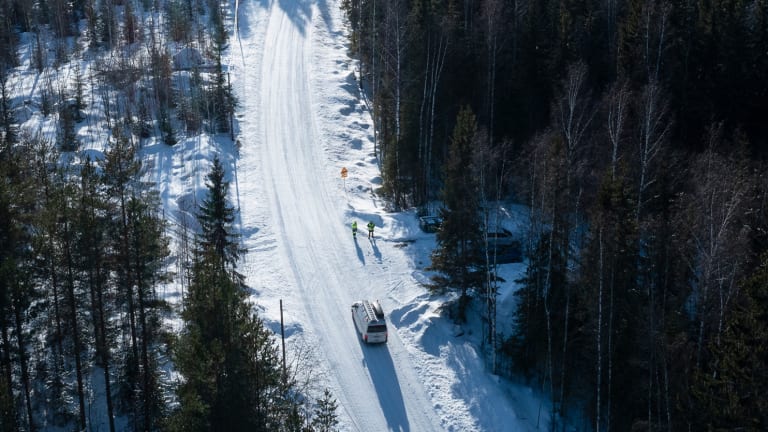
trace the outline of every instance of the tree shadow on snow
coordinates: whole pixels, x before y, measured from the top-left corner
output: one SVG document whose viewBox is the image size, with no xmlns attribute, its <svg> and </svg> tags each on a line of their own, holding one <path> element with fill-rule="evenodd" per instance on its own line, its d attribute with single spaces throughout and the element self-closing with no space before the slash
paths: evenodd
<svg viewBox="0 0 768 432">
<path fill-rule="evenodd" d="M 306 29 L 311 23 L 312 13 L 310 0 L 278 0 L 277 2 L 279 6 L 286 14 L 290 20 L 296 27 L 300 34 L 304 35 L 307 33 Z"/>
</svg>

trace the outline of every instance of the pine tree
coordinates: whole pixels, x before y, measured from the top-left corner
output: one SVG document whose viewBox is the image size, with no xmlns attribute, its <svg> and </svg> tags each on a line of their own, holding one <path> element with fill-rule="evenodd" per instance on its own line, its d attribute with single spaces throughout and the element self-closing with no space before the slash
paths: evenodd
<svg viewBox="0 0 768 432">
<path fill-rule="evenodd" d="M 133 269 L 130 235 L 129 203 L 141 169 L 141 165 L 136 158 L 136 150 L 121 128 L 117 127 L 113 131 L 114 139 L 101 164 L 103 181 L 109 201 L 109 216 L 111 220 L 110 243 L 115 253 L 114 264 L 117 277 L 117 294 L 120 304 L 126 308 L 124 316 L 127 320 L 128 327 L 130 331 L 126 357 L 122 392 L 124 399 L 132 401 L 133 413 L 138 412 L 133 397 L 138 382 L 139 340 L 139 326 L 137 322 L 137 314 L 136 281 Z"/>
<path fill-rule="evenodd" d="M 142 429 L 153 430 L 164 415 L 164 405 L 159 384 L 159 373 L 156 357 L 156 345 L 159 332 L 158 300 L 155 293 L 155 284 L 166 278 L 161 269 L 168 254 L 168 241 L 164 235 L 164 224 L 154 209 L 160 206 L 155 194 L 136 196 L 135 191 L 129 202 L 128 216 L 130 229 L 130 244 L 134 277 L 136 282 L 138 321 L 140 328 L 140 378 L 136 384 L 140 400 Z"/>
<path fill-rule="evenodd" d="M 83 287 L 80 281 L 82 267 L 77 249 L 77 242 L 80 231 L 76 219 L 76 206 L 75 201 L 78 196 L 77 186 L 71 182 L 66 182 L 65 187 L 65 196 L 62 209 L 60 231 L 60 250 L 62 255 L 63 281 L 63 297 L 65 331 L 68 335 L 71 346 L 71 355 L 74 361 L 76 381 L 76 393 L 78 408 L 78 426 L 81 430 L 87 428 L 87 417 L 85 399 L 85 381 L 84 374 L 86 367 L 82 356 L 85 350 L 83 326 L 83 318 L 80 313 L 83 294 Z"/>
<path fill-rule="evenodd" d="M 29 375 L 26 351 L 24 311 L 31 301 L 26 279 L 27 253 L 29 247 L 28 230 L 24 228 L 29 224 L 30 195 L 26 158 L 19 154 L 18 148 L 12 147 L 6 142 L 0 149 L 0 229 L 0 372 L 3 376 L 0 380 L 0 386 L 6 393 L 0 396 L 0 409 L 11 413 L 4 425 L 10 430 L 19 425 L 21 406 L 17 406 L 14 395 L 14 386 L 19 385 L 24 391 L 26 411 L 21 424 L 34 431 L 34 427 L 29 398 Z M 16 375 L 19 368 L 22 376 Z M 14 376 L 18 377 L 18 381 L 14 382 Z"/>
<path fill-rule="evenodd" d="M 111 350 L 113 345 L 109 323 L 110 319 L 110 307 L 107 303 L 107 299 L 110 294 L 107 287 L 109 271 L 107 251 L 107 221 L 104 216 L 107 207 L 101 186 L 101 180 L 88 156 L 81 171 L 81 195 L 79 211 L 79 225 L 84 228 L 83 234 L 80 238 L 80 253 L 84 259 L 84 279 L 89 288 L 90 300 L 90 313 L 92 320 L 97 364 L 103 369 L 107 415 L 110 432 L 115 432 L 114 408 L 110 370 L 112 366 L 112 355 Z"/>
<path fill-rule="evenodd" d="M 149 430 L 156 428 L 164 414 L 157 359 L 159 347 L 157 343 L 160 331 L 158 311 L 162 304 L 156 297 L 155 285 L 164 280 L 163 265 L 168 253 L 168 241 L 164 234 L 164 224 L 156 210 L 160 205 L 152 184 L 141 181 L 142 169 L 129 128 L 116 127 L 112 134 L 115 138 L 103 164 L 103 184 L 109 197 L 109 216 L 113 224 L 110 234 L 111 247 L 115 254 L 114 259 L 117 289 L 120 306 L 125 308 L 130 335 L 127 353 L 125 357 L 121 392 L 124 400 L 130 407 L 131 419 L 138 428 Z"/>
<path fill-rule="evenodd" d="M 72 412 L 69 404 L 72 398 L 65 387 L 64 357 L 65 353 L 65 331 L 63 287 L 63 269 L 60 250 L 60 226 L 64 219 L 62 215 L 65 192 L 62 169 L 56 165 L 61 153 L 57 152 L 55 144 L 44 139 L 40 134 L 34 135 L 21 133 L 21 146 L 27 149 L 32 172 L 30 177 L 35 179 L 35 190 L 33 195 L 37 205 L 33 223 L 32 252 L 34 258 L 36 283 L 42 286 L 40 290 L 42 295 L 34 305 L 39 314 L 31 317 L 30 327 L 39 330 L 38 335 L 45 336 L 46 342 L 34 368 L 35 379 L 33 383 L 38 400 L 48 399 L 50 409 L 44 418 L 37 412 L 38 421 L 42 422 L 55 418 L 64 418 Z"/>
</svg>

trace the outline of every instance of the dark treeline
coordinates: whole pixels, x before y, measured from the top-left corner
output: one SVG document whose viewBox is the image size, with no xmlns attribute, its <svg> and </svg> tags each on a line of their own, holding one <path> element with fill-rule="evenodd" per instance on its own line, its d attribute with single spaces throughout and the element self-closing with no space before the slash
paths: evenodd
<svg viewBox="0 0 768 432">
<path fill-rule="evenodd" d="M 332 431 L 337 423 L 335 398 L 327 391 L 314 400 L 309 367 L 293 359 L 285 371 L 273 335 L 252 310 L 243 276 L 235 270 L 241 254 L 232 224 L 234 217 L 222 166 L 217 159 L 208 178 L 206 199 L 185 209 L 178 227 L 165 221 L 155 185 L 147 182 L 140 151 L 147 142 L 174 145 L 181 138 L 203 133 L 232 135 L 236 102 L 220 57 L 227 46 L 227 3 L 212 1 L 9 1 L 0 3 L 0 431 L 75 430 L 193 431 L 238 430 L 291 431 Z M 18 113 L 28 119 L 31 112 L 56 129 L 49 137 L 30 131 L 16 120 Z M 182 297 L 177 309 L 158 293 L 176 276 Z M 16 77 L 32 72 L 37 78 L 34 94 L 18 95 Z M 85 152 L 80 139 L 96 130 L 109 131 L 91 140 Z M 168 324 L 181 317 L 180 332 Z M 19 52 L 31 54 L 22 63 Z"/>
<path fill-rule="evenodd" d="M 493 368 L 505 373 L 521 374 L 550 396 L 554 430 L 585 414 L 579 425 L 593 430 L 763 430 L 768 428 L 768 376 L 765 371 L 768 319 L 765 154 L 768 135 L 768 1 L 711 1 L 345 0 L 343 4 L 351 25 L 352 52 L 361 61 L 360 82 L 372 100 L 385 192 L 398 207 L 419 206 L 440 198 L 445 221 L 433 259 L 436 286 L 450 286 L 485 302 Z M 496 338 L 492 256 L 482 254 L 483 235 L 473 228 L 497 199 L 514 200 L 530 207 L 529 232 L 525 240 L 528 271 L 519 284 L 515 334 Z"/>
</svg>

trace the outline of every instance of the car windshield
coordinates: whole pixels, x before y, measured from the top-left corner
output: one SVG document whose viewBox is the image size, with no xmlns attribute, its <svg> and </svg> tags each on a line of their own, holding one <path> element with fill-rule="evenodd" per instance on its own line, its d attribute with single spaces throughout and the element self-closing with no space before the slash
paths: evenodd
<svg viewBox="0 0 768 432">
<path fill-rule="evenodd" d="M 368 333 L 378 333 L 385 332 L 387 331 L 386 326 L 387 325 L 372 325 L 368 326 Z"/>
</svg>

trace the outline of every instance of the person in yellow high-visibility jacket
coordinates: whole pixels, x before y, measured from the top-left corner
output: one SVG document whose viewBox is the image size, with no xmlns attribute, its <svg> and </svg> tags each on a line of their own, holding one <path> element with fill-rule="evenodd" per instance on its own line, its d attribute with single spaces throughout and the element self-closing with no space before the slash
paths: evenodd
<svg viewBox="0 0 768 432">
<path fill-rule="evenodd" d="M 356 238 L 357 228 L 357 222 L 355 221 L 354 220 L 351 226 L 352 228 L 353 238 Z"/>
<path fill-rule="evenodd" d="M 375 224 L 371 221 L 367 224 L 368 232 L 368 237 L 369 239 L 373 238 L 374 234 L 374 230 Z"/>
</svg>

